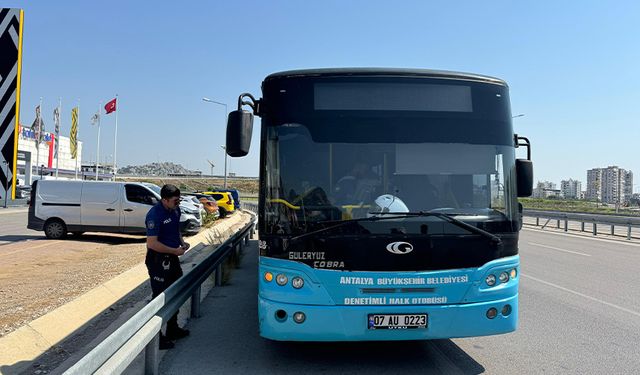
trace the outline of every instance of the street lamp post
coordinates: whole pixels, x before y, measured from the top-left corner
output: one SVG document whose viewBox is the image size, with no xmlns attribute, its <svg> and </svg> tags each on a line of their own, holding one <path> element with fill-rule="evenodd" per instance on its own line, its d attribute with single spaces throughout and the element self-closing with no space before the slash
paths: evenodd
<svg viewBox="0 0 640 375">
<path fill-rule="evenodd" d="M 226 147 L 225 145 L 221 145 L 221 147 L 224 151 L 225 157 L 224 176 L 224 189 L 228 188 L 227 187 L 227 158 Z"/>
<path fill-rule="evenodd" d="M 227 118 L 227 104 L 213 100 L 210 99 L 206 97 L 203 97 L 202 100 L 206 102 L 220 105 L 224 106 L 225 110 L 225 113 L 223 123 L 223 128 Z M 224 146 L 220 146 L 223 148 L 225 154 L 225 158 L 224 179 L 224 189 L 228 188 L 227 187 L 227 156 L 226 147 Z"/>
</svg>

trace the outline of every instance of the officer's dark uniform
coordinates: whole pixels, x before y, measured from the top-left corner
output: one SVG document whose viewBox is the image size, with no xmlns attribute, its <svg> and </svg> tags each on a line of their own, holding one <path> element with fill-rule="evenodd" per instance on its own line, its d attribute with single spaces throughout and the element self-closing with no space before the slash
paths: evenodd
<svg viewBox="0 0 640 375">
<path fill-rule="evenodd" d="M 147 236 L 157 236 L 159 242 L 171 248 L 177 248 L 182 244 L 180 238 L 180 209 L 168 210 L 160 202 L 149 210 L 146 217 L 146 226 Z M 145 261 L 149 274 L 153 299 L 165 290 L 175 281 L 183 275 L 178 256 L 170 254 L 160 253 L 148 248 Z M 171 335 L 178 328 L 177 313 L 172 318 L 167 321 L 167 335 Z"/>
</svg>

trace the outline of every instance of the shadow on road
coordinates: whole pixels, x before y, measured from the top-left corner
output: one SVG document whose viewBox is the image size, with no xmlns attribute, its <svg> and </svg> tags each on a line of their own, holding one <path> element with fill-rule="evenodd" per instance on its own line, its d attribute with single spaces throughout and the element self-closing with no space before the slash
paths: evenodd
<svg viewBox="0 0 640 375">
<path fill-rule="evenodd" d="M 458 346 L 450 340 L 440 340 L 422 341 L 331 343 L 277 342 L 265 340 L 269 356 L 279 363 L 271 363 L 276 368 L 280 362 L 284 369 L 299 368 L 313 368 L 314 372 L 333 371 L 364 373 L 378 372 L 385 373 L 446 373 L 479 374 L 485 371 L 484 367 L 477 362 Z"/>
<path fill-rule="evenodd" d="M 123 235 L 103 234 L 85 233 L 85 234 L 76 236 L 70 235 L 64 240 L 69 241 L 73 241 L 95 243 L 113 245 L 128 244 L 139 243 L 143 243 L 146 241 L 146 237 L 141 236 Z"/>
<path fill-rule="evenodd" d="M 128 244 L 143 243 L 146 241 L 146 237 L 139 236 L 121 235 L 99 234 L 85 234 L 77 236 L 75 235 L 70 235 L 64 239 L 64 241 L 75 242 L 95 243 L 102 244 L 115 245 Z M 22 241 L 32 240 L 37 240 L 39 243 L 47 240 L 46 236 L 42 235 L 0 235 L 0 246 L 6 245 Z"/>
<path fill-rule="evenodd" d="M 0 246 L 5 245 L 9 243 L 30 240 L 36 240 L 43 239 L 47 238 L 43 235 L 39 235 L 35 234 L 33 235 L 0 235 L 0 242 L 8 242 L 6 243 L 0 243 Z"/>
</svg>

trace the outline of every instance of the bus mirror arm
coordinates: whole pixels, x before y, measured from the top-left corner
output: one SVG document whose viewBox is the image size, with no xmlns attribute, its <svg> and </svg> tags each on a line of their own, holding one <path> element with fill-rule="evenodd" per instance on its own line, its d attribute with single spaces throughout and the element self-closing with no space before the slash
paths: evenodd
<svg viewBox="0 0 640 375">
<path fill-rule="evenodd" d="M 246 156 L 249 152 L 252 134 L 253 124 L 253 119 L 254 115 L 260 115 L 260 100 L 256 100 L 250 93 L 242 93 L 238 99 L 238 109 L 229 113 L 227 121 L 226 142 L 226 154 L 233 157 L 239 157 Z M 244 105 L 251 107 L 252 111 L 243 110 Z M 249 100 L 244 100 L 246 98 Z"/>
<path fill-rule="evenodd" d="M 531 158 L 531 145 L 528 138 L 519 136 L 514 133 L 514 139 L 515 147 L 525 146 L 527 149 L 527 159 L 516 159 L 516 167 L 517 197 L 528 197 L 532 195 L 533 189 L 533 168 Z"/>
<path fill-rule="evenodd" d="M 238 111 L 241 111 L 243 106 L 247 105 L 252 108 L 253 112 L 253 114 L 257 116 L 261 116 L 261 107 L 260 109 L 261 100 L 256 100 L 254 96 L 249 93 L 242 93 L 238 98 Z M 249 97 L 250 101 L 245 101 L 244 99 Z"/>
<path fill-rule="evenodd" d="M 527 160 L 531 160 L 531 144 L 527 137 L 522 137 L 517 135 L 519 134 L 514 134 L 514 142 L 515 148 L 517 148 L 521 146 L 525 146 L 527 149 Z M 521 144 L 520 140 L 521 141 L 523 142 Z"/>
</svg>

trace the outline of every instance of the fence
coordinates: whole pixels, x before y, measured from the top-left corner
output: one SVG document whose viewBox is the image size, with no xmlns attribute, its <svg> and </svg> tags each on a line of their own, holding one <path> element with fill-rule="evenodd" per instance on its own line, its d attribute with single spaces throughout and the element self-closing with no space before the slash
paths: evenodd
<svg viewBox="0 0 640 375">
<path fill-rule="evenodd" d="M 200 317 L 201 284 L 215 271 L 216 286 L 220 286 L 222 278 L 222 264 L 232 253 L 238 255 L 255 232 L 255 215 L 250 223 L 219 246 L 217 250 L 208 256 L 199 264 L 169 287 L 166 291 L 155 298 L 79 361 L 66 371 L 65 374 L 89 374 L 93 373 L 104 374 L 122 373 L 141 352 L 145 351 L 145 374 L 157 374 L 159 362 L 159 335 L 163 322 L 169 318 L 191 297 L 191 318 Z"/>
<path fill-rule="evenodd" d="M 526 210 L 522 213 L 527 218 L 534 219 L 536 228 L 541 226 L 541 220 L 545 221 L 541 228 L 545 229 L 553 220 L 557 229 L 563 229 L 565 233 L 571 230 L 585 232 L 588 227 L 594 236 L 605 233 L 602 231 L 598 231 L 598 228 L 607 227 L 611 230 L 606 234 L 621 236 L 616 233 L 616 228 L 626 230 L 626 239 L 640 238 L 640 233 L 634 233 L 634 231 L 640 230 L 640 217 L 635 217 L 591 214 L 579 213 L 572 213 L 552 211 Z M 579 227 L 569 225 L 574 223 L 579 224 Z M 528 220 L 524 223 L 531 225 Z"/>
</svg>

